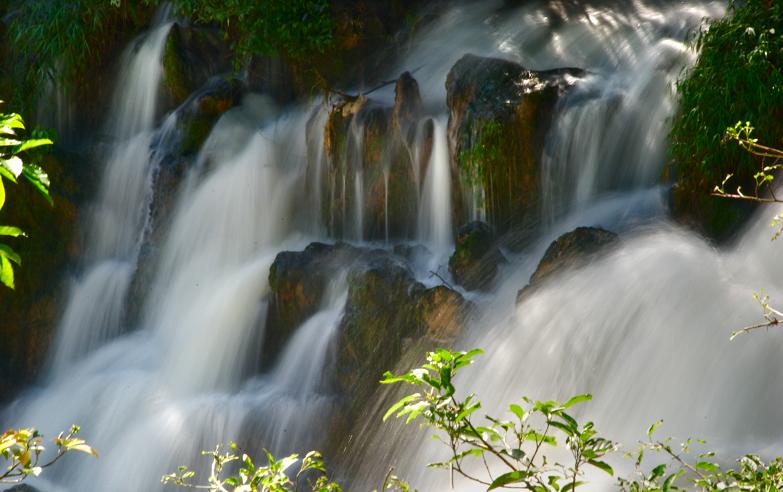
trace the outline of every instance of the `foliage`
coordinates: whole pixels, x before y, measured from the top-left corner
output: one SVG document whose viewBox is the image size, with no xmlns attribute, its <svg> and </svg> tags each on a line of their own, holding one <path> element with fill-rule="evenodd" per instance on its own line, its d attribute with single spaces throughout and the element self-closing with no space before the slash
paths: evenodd
<svg viewBox="0 0 783 492">
<path fill-rule="evenodd" d="M 688 460 L 695 446 L 703 447 L 706 443 L 702 440 L 689 438 L 679 445 L 679 449 L 675 448 L 671 438 L 656 440 L 653 436 L 661 421 L 648 428 L 648 440 L 639 444 L 638 449 L 626 455 L 635 458 L 635 475 L 630 478 L 620 478 L 618 482 L 621 490 L 629 492 L 690 490 L 717 491 L 731 490 L 736 491 L 758 491 L 771 492 L 783 489 L 783 458 L 778 458 L 766 464 L 759 456 L 750 453 L 736 460 L 739 466 L 735 469 L 722 470 L 712 451 L 697 452 L 694 460 Z M 642 466 L 643 460 L 650 452 L 663 455 L 671 459 L 669 463 L 661 463 L 646 472 Z"/>
<path fill-rule="evenodd" d="M 8 27 L 7 41 L 13 58 L 14 79 L 16 87 L 24 87 L 25 91 L 20 91 L 22 107 L 31 108 L 42 92 L 48 82 L 53 81 L 66 85 L 76 83 L 87 77 L 87 66 L 95 66 L 100 62 L 108 40 L 116 39 L 119 26 L 139 13 L 140 8 L 125 1 L 122 5 L 106 0 L 17 0 L 11 7 L 12 20 Z"/>
<path fill-rule="evenodd" d="M 592 422 L 581 424 L 566 411 L 577 404 L 591 399 L 591 395 L 578 395 L 563 403 L 552 401 L 532 401 L 526 398 L 508 407 L 513 420 L 504 420 L 486 415 L 484 425 L 476 423 L 474 415 L 481 407 L 481 402 L 472 394 L 458 400 L 453 382 L 458 370 L 473 363 L 473 358 L 482 351 L 454 352 L 441 349 L 427 355 L 428 364 L 397 377 L 387 371 L 381 384 L 403 383 L 423 388 L 421 392 L 406 396 L 390 407 L 383 419 L 394 415 L 405 418 L 406 424 L 417 420 L 438 432 L 437 438 L 449 447 L 452 458 L 428 466 L 448 469 L 484 486 L 489 490 L 509 487 L 540 491 L 569 491 L 581 485 L 583 471 L 588 465 L 613 475 L 612 467 L 601 459 L 617 448 L 614 443 L 598 435 Z M 568 464 L 549 461 L 546 448 L 557 447 L 559 438 L 563 438 L 574 460 Z M 466 464 L 469 459 L 484 465 L 482 473 L 476 474 Z"/>
<path fill-rule="evenodd" d="M 162 476 L 162 483 L 170 483 L 184 487 L 208 490 L 212 492 L 282 492 L 297 491 L 300 482 L 309 471 L 321 473 L 315 481 L 310 481 L 311 491 L 316 492 L 341 492 L 341 487 L 328 479 L 322 457 L 316 450 L 306 454 L 292 480 L 288 474 L 299 459 L 296 453 L 277 461 L 272 454 L 265 450 L 266 464 L 258 467 L 247 454 L 238 455 L 236 443 L 231 443 L 228 452 L 223 453 L 218 445 L 214 450 L 201 453 L 212 458 L 210 475 L 205 484 L 195 484 L 191 481 L 196 478 L 196 473 L 184 466 L 179 467 L 178 472 Z M 226 475 L 226 465 L 237 461 L 240 466 L 236 475 Z"/>
<path fill-rule="evenodd" d="M 742 190 L 742 184 L 738 185 L 735 192 L 726 192 L 726 186 L 734 177 L 733 173 L 727 174 L 720 185 L 716 186 L 713 191 L 713 195 L 720 197 L 750 201 L 760 203 L 779 203 L 783 200 L 777 198 L 773 186 L 774 174 L 783 168 L 783 151 L 760 144 L 757 138 L 753 137 L 754 128 L 750 122 L 738 122 L 732 127 L 727 128 L 724 140 L 735 142 L 750 155 L 758 160 L 757 171 L 753 176 L 753 190 L 749 195 Z M 772 239 L 777 239 L 783 232 L 783 216 L 777 214 L 772 221 L 772 225 L 778 228 Z"/>
<path fill-rule="evenodd" d="M 53 441 L 57 451 L 56 455 L 48 461 L 41 462 L 41 455 L 45 450 L 42 437 L 36 429 L 30 428 L 11 429 L 0 435 L 0 457 L 5 462 L 0 469 L 0 484 L 18 483 L 23 481 L 31 475 L 36 476 L 40 475 L 43 469 L 52 465 L 69 452 L 75 451 L 89 454 L 97 457 L 97 452 L 82 439 L 77 436 L 81 428 L 75 425 L 66 433 L 61 433 Z"/>
<path fill-rule="evenodd" d="M 248 2 L 241 0 L 174 0 L 178 13 L 192 18 L 198 23 L 215 23 L 223 27 L 232 40 L 236 63 L 240 65 L 252 56 L 275 54 L 280 54 L 295 58 L 302 58 L 314 52 L 322 52 L 333 43 L 333 21 L 328 0 L 268 0 L 256 2 Z"/>
<path fill-rule="evenodd" d="M 38 166 L 29 162 L 24 162 L 21 156 L 26 152 L 42 146 L 51 145 L 52 141 L 46 138 L 32 138 L 26 139 L 19 136 L 17 132 L 25 130 L 24 123 L 21 116 L 15 113 L 7 114 L 0 113 L 0 210 L 2 210 L 5 200 L 5 190 L 4 179 L 16 184 L 18 179 L 21 175 L 40 192 L 51 204 L 52 200 L 48 191 L 49 179 L 46 173 Z M 14 288 L 14 275 L 12 263 L 21 264 L 21 258 L 8 244 L 0 243 L 0 282 L 10 288 Z M 25 236 L 24 232 L 17 227 L 8 225 L 0 225 L 0 236 L 13 237 Z"/>
<path fill-rule="evenodd" d="M 486 178 L 485 173 L 493 164 L 503 162 L 503 154 L 501 146 L 503 139 L 503 127 L 501 123 L 493 119 L 480 126 L 475 136 L 474 143 L 471 147 L 460 152 L 458 158 L 463 177 L 471 185 L 480 187 Z"/>
<path fill-rule="evenodd" d="M 764 129 L 761 136 L 764 141 L 775 142 L 783 130 L 783 35 L 783 3 L 763 0 L 749 0 L 745 2 L 732 2 L 727 17 L 712 22 L 695 34 L 692 45 L 700 52 L 696 64 L 683 74 L 677 85 L 680 101 L 680 110 L 674 119 L 671 134 L 671 152 L 681 189 L 691 194 L 692 198 L 702 203 L 705 199 L 703 193 L 729 172 L 735 172 L 735 179 L 746 185 L 751 184 L 755 166 L 752 159 L 739 148 L 718 145 L 723 137 L 725 128 L 733 123 L 733 115 L 741 114 Z M 688 204 L 692 211 L 698 204 Z M 717 201 L 716 206 L 728 207 Z"/>
</svg>

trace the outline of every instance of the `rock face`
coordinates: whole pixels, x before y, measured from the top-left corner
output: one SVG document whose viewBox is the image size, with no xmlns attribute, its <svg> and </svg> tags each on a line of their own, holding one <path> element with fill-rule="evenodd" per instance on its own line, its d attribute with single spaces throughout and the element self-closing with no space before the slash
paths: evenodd
<svg viewBox="0 0 783 492">
<path fill-rule="evenodd" d="M 530 278 L 529 284 L 519 291 L 517 297 L 517 303 L 521 302 L 542 282 L 556 273 L 569 268 L 575 268 L 586 265 L 599 254 L 605 252 L 618 242 L 619 238 L 615 233 L 596 227 L 580 227 L 561 236 L 548 247 L 537 268 Z"/>
<path fill-rule="evenodd" d="M 19 226 L 29 235 L 24 238 L 3 238 L 3 240 L 16 249 L 22 257 L 22 266 L 15 269 L 15 291 L 0 285 L 0 403 L 12 398 L 17 390 L 34 380 L 43 364 L 55 331 L 61 298 L 64 292 L 62 281 L 66 272 L 65 265 L 78 255 L 79 249 L 76 231 L 77 214 L 75 205 L 82 196 L 68 170 L 76 165 L 57 155 L 45 155 L 39 163 L 57 186 L 52 186 L 51 193 L 54 203 L 53 208 L 28 184 L 21 181 L 16 185 L 6 184 L 6 189 L 13 193 L 13 197 L 6 202 L 2 211 L 3 223 Z"/>
<path fill-rule="evenodd" d="M 270 296 L 264 352 L 270 357 L 280 349 L 304 321 L 319 310 L 332 280 L 342 274 L 346 275 L 348 290 L 343 314 L 339 323 L 335 365 L 336 386 L 347 398 L 349 410 L 374 391 L 383 372 L 394 366 L 408 340 L 424 338 L 433 344 L 447 344 L 453 341 L 464 327 L 471 305 L 457 292 L 445 286 L 427 288 L 416 280 L 400 250 L 396 253 L 385 250 L 356 247 L 340 243 L 333 245 L 314 243 L 301 252 L 283 252 L 278 255 L 270 270 Z"/>
<path fill-rule="evenodd" d="M 455 203 L 456 215 L 464 220 L 470 203 L 480 203 L 486 214 L 487 220 L 500 234 L 510 229 L 529 230 L 535 228 L 540 200 L 540 161 L 544 149 L 545 137 L 558 102 L 585 72 L 579 69 L 567 68 L 545 71 L 532 71 L 512 62 L 495 58 L 486 58 L 468 54 L 461 58 L 449 72 L 446 84 L 449 112 L 448 135 L 454 171 L 461 179 L 463 201 Z"/>
<path fill-rule="evenodd" d="M 267 322 L 267 337 L 264 350 L 274 353 L 279 351 L 297 328 L 308 318 L 316 313 L 324 300 L 330 280 L 344 268 L 349 267 L 357 259 L 358 249 L 343 243 L 332 245 L 320 243 L 312 243 L 304 250 L 300 252 L 287 251 L 279 253 L 270 268 L 269 281 L 271 294 Z"/>
<path fill-rule="evenodd" d="M 421 108 L 421 100 L 417 82 L 407 71 L 397 80 L 395 101 L 392 107 L 385 106 L 364 96 L 346 97 L 331 109 L 324 130 L 324 154 L 328 171 L 324 173 L 321 185 L 323 220 L 332 236 L 340 238 L 367 239 L 410 239 L 415 232 L 418 196 L 414 166 L 422 166 L 413 149 Z"/>
<path fill-rule="evenodd" d="M 184 26 L 174 23 L 169 33 L 163 54 L 164 84 L 168 107 L 172 109 L 182 103 L 194 92 L 203 86 L 209 78 L 217 74 L 230 72 L 232 68 L 231 63 L 231 55 L 226 43 L 221 40 L 218 31 L 209 28 Z"/>
<path fill-rule="evenodd" d="M 498 271 L 499 266 L 507 261 L 497 247 L 495 232 L 491 225 L 478 221 L 473 221 L 461 227 L 458 231 L 455 243 L 455 251 L 449 260 L 449 270 L 456 282 L 468 290 L 487 290 L 491 288 Z"/>
</svg>

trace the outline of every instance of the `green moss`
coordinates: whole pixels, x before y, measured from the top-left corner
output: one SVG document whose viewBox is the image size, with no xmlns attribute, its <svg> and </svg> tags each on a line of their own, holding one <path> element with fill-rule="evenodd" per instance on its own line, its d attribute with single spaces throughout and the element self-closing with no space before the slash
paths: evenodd
<svg viewBox="0 0 783 492">
<path fill-rule="evenodd" d="M 462 176 L 466 182 L 475 186 L 480 186 L 487 182 L 487 173 L 493 166 L 501 163 L 504 155 L 502 147 L 503 141 L 503 126 L 497 120 L 491 120 L 481 124 L 471 125 L 478 127 L 472 145 L 459 153 L 458 159 Z"/>
<path fill-rule="evenodd" d="M 185 72 L 178 53 L 178 40 L 176 35 L 172 34 L 167 39 L 164 51 L 162 62 L 164 70 L 164 82 L 166 87 L 174 100 L 180 102 L 186 99 L 190 93 Z"/>
<path fill-rule="evenodd" d="M 214 120 L 207 116 L 199 115 L 190 120 L 183 129 L 183 134 L 181 146 L 181 152 L 185 155 L 194 154 L 198 152 L 211 131 Z"/>
</svg>

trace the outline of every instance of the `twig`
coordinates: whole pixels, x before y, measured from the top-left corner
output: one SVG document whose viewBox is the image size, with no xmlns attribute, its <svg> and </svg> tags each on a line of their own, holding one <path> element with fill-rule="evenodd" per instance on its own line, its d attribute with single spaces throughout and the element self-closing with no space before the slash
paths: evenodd
<svg viewBox="0 0 783 492">
<path fill-rule="evenodd" d="M 436 272 L 431 270 L 429 278 L 436 277 L 447 287 L 452 290 L 455 290 L 452 285 L 449 284 L 441 275 Z"/>
</svg>

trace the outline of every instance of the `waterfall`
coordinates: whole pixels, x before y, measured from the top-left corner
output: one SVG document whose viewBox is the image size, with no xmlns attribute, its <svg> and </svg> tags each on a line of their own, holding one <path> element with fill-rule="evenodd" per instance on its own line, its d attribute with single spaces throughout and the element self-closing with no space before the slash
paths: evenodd
<svg viewBox="0 0 783 492">
<path fill-rule="evenodd" d="M 418 219 L 418 238 L 437 252 L 443 254 L 449 254 L 452 244 L 451 195 L 451 181 L 448 144 L 446 134 L 446 126 L 444 121 L 439 120 L 434 122 L 433 147 L 423 185 L 423 190 Z"/>
<path fill-rule="evenodd" d="M 389 80 L 416 66 L 423 102 L 415 142 L 404 142 L 412 161 L 413 192 L 402 198 L 388 148 L 369 167 L 362 119 L 350 120 L 344 162 L 334 163 L 324 149 L 330 106 L 322 100 L 305 107 L 277 109 L 263 96 L 247 94 L 241 104 L 222 115 L 178 186 L 169 222 L 160 231 L 159 254 L 147 259 L 139 251 L 148 234 L 153 178 L 166 152 L 153 151 L 172 135 L 178 115 L 160 115 L 155 103 L 161 75 L 160 59 L 170 24 L 165 17 L 127 50 L 109 131 L 113 139 L 95 204 L 88 215 L 84 255 L 61 320 L 51 359 L 51 377 L 3 411 L 3 425 L 36 425 L 48 436 L 79 422 L 87 440 L 101 452 L 100 460 L 73 460 L 30 482 L 42 491 L 164 491 L 159 478 L 182 464 L 198 467 L 200 451 L 234 439 L 254 454 L 267 447 L 277 455 L 314 449 L 333 439 L 341 406 L 332 379 L 351 280 L 343 272 L 331 279 L 324 300 L 271 359 L 263 344 L 270 301 L 269 269 L 280 251 L 301 250 L 312 241 L 348 240 L 378 250 L 396 247 L 397 205 L 408 196 L 417 199 L 408 234 L 398 241 L 425 245 L 434 260 L 410 266 L 419 280 L 444 269 L 454 241 L 453 205 L 460 199 L 472 219 L 485 214 L 482 190 L 454 190 L 444 85 L 449 68 L 466 52 L 509 59 L 535 70 L 575 66 L 589 74 L 556 108 L 542 160 L 542 229 L 523 252 L 509 254 L 494 292 L 469 295 L 476 313 L 456 343 L 457 348 L 483 347 L 487 354 L 460 376 L 459 387 L 477 393 L 491 414 L 503 415 L 504 405 L 524 395 L 537 399 L 562 398 L 589 391 L 596 397 L 578 416 L 594 420 L 602 434 L 632 447 L 651 423 L 663 417 L 668 436 L 703 436 L 729 456 L 748 451 L 780 453 L 781 390 L 775 384 L 782 371 L 780 339 L 762 335 L 729 341 L 731 330 L 758 316 L 749 294 L 763 287 L 780 299 L 783 249 L 770 242 L 766 209 L 736 243 L 722 251 L 670 222 L 660 176 L 666 153 L 666 133 L 675 108 L 674 80 L 695 58 L 683 39 L 705 17 L 722 16 L 725 6 L 718 1 L 536 1 L 498 12 L 501 0 L 453 5 L 421 28 L 400 60 L 387 66 Z M 351 445 L 335 460 L 349 490 L 372 490 L 391 467 L 420 490 L 448 490 L 448 474 L 424 467 L 445 452 L 423 432 L 379 421 L 394 390 L 379 392 L 346 431 Z M 515 299 L 553 238 L 583 225 L 600 225 L 621 233 L 621 245 L 588 267 L 560 275 L 516 306 Z M 143 266 L 154 274 L 143 286 L 137 325 L 127 327 L 126 313 L 129 288 Z M 373 93 L 375 109 L 394 100 L 391 86 Z M 469 483 L 457 482 L 458 490 L 476 490 Z M 424 129 L 432 119 L 431 142 Z"/>
<path fill-rule="evenodd" d="M 126 298 L 136 266 L 139 250 L 145 230 L 152 190 L 152 179 L 160 158 L 155 158 L 151 151 L 158 93 L 162 73 L 161 56 L 171 24 L 167 7 L 152 31 L 132 45 L 123 57 L 123 69 L 115 96 L 116 113 L 110 124 L 111 134 L 115 141 L 107 157 L 98 199 L 93 206 L 88 228 L 82 272 L 74 282 L 58 333 L 51 373 L 55 375 L 121 332 Z"/>
</svg>

